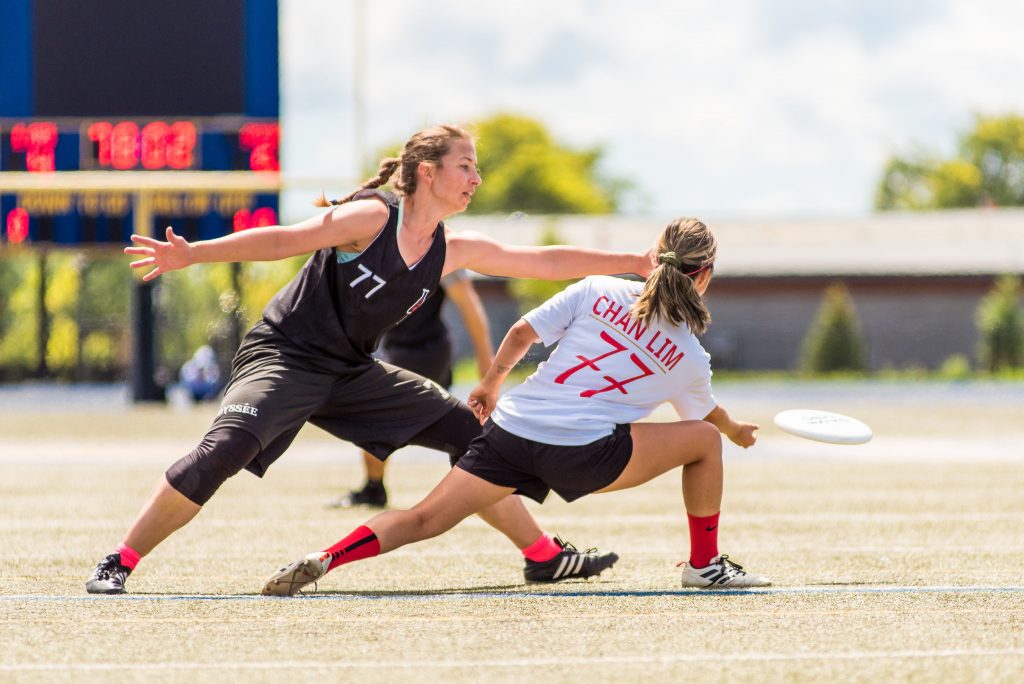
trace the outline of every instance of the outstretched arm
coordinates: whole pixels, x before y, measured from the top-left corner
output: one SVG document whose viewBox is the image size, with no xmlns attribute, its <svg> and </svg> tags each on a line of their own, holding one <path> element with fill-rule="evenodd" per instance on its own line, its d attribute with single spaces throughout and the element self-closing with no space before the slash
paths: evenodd
<svg viewBox="0 0 1024 684">
<path fill-rule="evenodd" d="M 478 369 L 479 376 L 482 380 L 491 365 L 494 353 L 490 337 L 488 321 L 482 304 L 470 280 L 466 278 L 445 286 L 445 291 L 458 308 L 473 346 Z"/>
<path fill-rule="evenodd" d="M 131 268 L 152 268 L 143 277 L 147 282 L 166 272 L 180 269 L 197 263 L 259 261 L 272 261 L 315 251 L 324 247 L 360 243 L 378 233 L 388 218 L 388 209 L 383 203 L 372 199 L 342 204 L 331 211 L 288 226 L 270 226 L 242 231 L 211 240 L 189 242 L 174 233 L 171 227 L 166 228 L 166 241 L 139 235 L 131 235 L 133 245 L 124 249 L 125 254 L 143 257 L 131 263 Z"/>
<path fill-rule="evenodd" d="M 747 448 L 753 445 L 756 441 L 757 437 L 755 433 L 760 426 L 756 424 L 734 420 L 723 407 L 717 406 L 703 419 L 717 427 L 721 433 L 726 435 L 729 439 L 739 446 Z"/>
<path fill-rule="evenodd" d="M 563 245 L 530 247 L 505 245 L 479 233 L 449 231 L 447 239 L 447 254 L 444 272 L 448 273 L 463 267 L 482 273 L 499 276 L 553 280 L 577 278 L 589 275 L 634 273 L 645 278 L 653 268 L 651 251 L 640 253 L 622 253 Z"/>
<path fill-rule="evenodd" d="M 539 335 L 526 320 L 520 319 L 511 328 L 500 345 L 493 362 L 478 386 L 471 393 L 467 402 L 482 425 L 491 413 L 496 405 L 501 385 L 510 371 L 524 356 L 532 344 L 540 341 Z"/>
</svg>

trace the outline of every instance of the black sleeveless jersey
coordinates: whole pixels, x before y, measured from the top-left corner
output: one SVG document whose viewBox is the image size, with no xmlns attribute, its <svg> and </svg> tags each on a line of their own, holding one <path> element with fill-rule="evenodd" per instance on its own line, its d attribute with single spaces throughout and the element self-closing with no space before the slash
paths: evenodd
<svg viewBox="0 0 1024 684">
<path fill-rule="evenodd" d="M 438 288 L 446 253 L 443 223 L 438 223 L 431 246 L 413 267 L 407 267 L 398 249 L 398 196 L 374 190 L 360 193 L 356 199 L 379 196 L 389 208 L 389 217 L 384 227 L 367 248 L 349 261 L 340 264 L 336 248 L 324 248 L 313 254 L 298 274 L 268 303 L 262 318 L 271 329 L 287 340 L 291 351 L 299 353 L 313 363 L 335 360 L 351 363 L 369 362 L 384 333 L 422 306 Z"/>
<path fill-rule="evenodd" d="M 422 306 L 394 327 L 388 330 L 382 341 L 382 346 L 385 350 L 393 348 L 407 348 L 440 343 L 449 344 L 448 330 L 444 323 L 441 313 L 446 296 L 443 284 Z"/>
</svg>

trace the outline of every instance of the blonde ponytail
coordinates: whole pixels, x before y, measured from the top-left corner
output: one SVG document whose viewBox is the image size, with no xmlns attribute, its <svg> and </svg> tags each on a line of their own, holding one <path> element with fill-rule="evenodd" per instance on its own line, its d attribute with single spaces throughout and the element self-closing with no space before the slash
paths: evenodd
<svg viewBox="0 0 1024 684">
<path fill-rule="evenodd" d="M 663 230 L 657 246 L 659 264 L 648 277 L 641 294 L 632 308 L 634 315 L 646 324 L 658 319 L 672 325 L 686 324 L 694 334 L 703 334 L 711 321 L 711 315 L 696 287 L 695 278 L 700 272 L 712 267 L 717 251 L 717 245 L 714 236 L 704 223 L 696 219 L 679 218 L 673 221 Z"/>
</svg>

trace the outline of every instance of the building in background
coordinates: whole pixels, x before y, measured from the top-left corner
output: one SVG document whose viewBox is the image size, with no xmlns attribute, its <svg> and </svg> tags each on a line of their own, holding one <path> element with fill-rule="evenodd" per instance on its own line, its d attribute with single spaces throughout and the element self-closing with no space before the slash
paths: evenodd
<svg viewBox="0 0 1024 684">
<path fill-rule="evenodd" d="M 921 213 L 882 213 L 858 219 L 778 221 L 708 221 L 721 243 L 714 282 L 707 295 L 714 321 L 703 341 L 720 369 L 787 370 L 797 369 L 803 340 L 817 313 L 825 287 L 839 281 L 849 289 L 863 327 L 870 369 L 937 367 L 954 354 L 974 358 L 978 340 L 974 311 L 999 274 L 1024 274 L 1024 209 L 986 209 Z M 554 230 L 562 241 L 598 248 L 641 251 L 653 241 L 666 221 L 631 217 L 456 217 L 449 222 L 455 230 L 476 230 L 512 244 L 536 244 L 545 230 Z M 498 339 L 521 314 L 502 280 L 483 277 L 477 284 Z M 468 354 L 468 340 L 458 337 L 458 327 L 454 327 L 456 355 Z"/>
</svg>

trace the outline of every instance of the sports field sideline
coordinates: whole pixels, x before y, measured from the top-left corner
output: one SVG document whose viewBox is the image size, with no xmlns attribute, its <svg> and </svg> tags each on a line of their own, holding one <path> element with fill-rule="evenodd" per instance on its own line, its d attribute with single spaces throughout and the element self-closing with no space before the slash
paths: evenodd
<svg viewBox="0 0 1024 684">
<path fill-rule="evenodd" d="M 89 597 L 82 586 L 92 566 L 123 533 L 157 476 L 200 438 L 214 407 L 183 412 L 129 406 L 108 391 L 0 392 L 0 640 L 0 681 L 275 681 L 294 675 L 328 681 L 425 681 L 672 681 L 726 677 L 731 681 L 1018 681 L 1024 661 L 1024 385 L 721 383 L 716 395 L 735 415 L 763 423 L 760 443 L 747 453 L 727 447 L 727 478 L 720 545 L 734 560 L 776 580 L 770 589 L 707 593 L 679 590 L 677 563 L 688 549 L 677 475 L 671 474 L 638 489 L 565 504 L 556 498 L 534 509 L 544 527 L 579 545 L 615 549 L 622 560 L 597 580 L 548 586 L 522 585 L 521 558 L 508 542 L 474 518 L 447 535 L 335 571 L 310 596 L 285 599 L 259 597 L 262 579 L 277 566 L 334 541 L 369 516 L 366 511 L 329 511 L 322 504 L 358 479 L 357 452 L 309 429 L 262 482 L 246 474 L 229 481 L 196 521 L 141 562 L 124 597 Z M 775 410 L 804 407 L 848 412 L 872 424 L 877 437 L 862 448 L 821 445 L 783 434 L 769 424 Z M 447 460 L 437 452 L 401 451 L 389 476 L 395 506 L 411 505 L 445 473 Z"/>
</svg>

